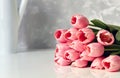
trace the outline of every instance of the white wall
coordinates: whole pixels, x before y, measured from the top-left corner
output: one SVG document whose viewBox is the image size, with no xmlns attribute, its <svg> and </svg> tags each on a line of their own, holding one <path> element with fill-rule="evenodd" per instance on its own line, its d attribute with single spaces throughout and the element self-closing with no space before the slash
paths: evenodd
<svg viewBox="0 0 120 78">
<path fill-rule="evenodd" d="M 56 42 L 55 41 L 53 37 L 53 32 L 58 28 L 67 28 L 71 27 L 70 24 L 70 19 L 71 15 L 75 14 L 77 13 L 82 14 L 86 16 L 90 19 L 94 18 L 98 18 L 104 20 L 104 21 L 109 23 L 120 24 L 120 0 L 28 0 L 28 4 L 22 21 L 19 33 L 19 43 L 18 47 L 20 50 L 31 49 L 51 48 L 53 48 L 54 47 Z"/>
</svg>

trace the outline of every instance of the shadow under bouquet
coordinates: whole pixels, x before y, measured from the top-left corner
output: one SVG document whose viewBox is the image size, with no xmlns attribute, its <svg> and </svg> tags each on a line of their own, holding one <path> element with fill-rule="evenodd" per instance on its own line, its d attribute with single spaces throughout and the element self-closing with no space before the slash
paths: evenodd
<svg viewBox="0 0 120 78">
<path fill-rule="evenodd" d="M 102 21 L 98 19 L 93 19 L 89 21 L 85 16 L 78 14 L 76 14 L 71 17 L 70 22 L 72 26 L 71 28 L 67 29 L 58 29 L 54 32 L 54 36 L 57 42 L 56 47 L 54 59 L 55 63 L 56 63 L 63 66 L 71 66 L 80 68 L 89 67 L 92 69 L 97 69 L 101 70 L 104 69 L 111 72 L 119 71 L 120 69 L 120 26 L 109 24 L 107 24 Z"/>
</svg>

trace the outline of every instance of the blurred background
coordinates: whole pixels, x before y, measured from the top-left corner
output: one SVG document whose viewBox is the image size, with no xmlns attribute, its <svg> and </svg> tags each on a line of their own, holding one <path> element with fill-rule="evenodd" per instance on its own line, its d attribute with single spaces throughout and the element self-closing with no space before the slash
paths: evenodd
<svg viewBox="0 0 120 78">
<path fill-rule="evenodd" d="M 18 50 L 21 51 L 37 49 L 45 49 L 54 48 L 56 43 L 56 42 L 53 36 L 54 31 L 59 28 L 69 28 L 71 27 L 70 23 L 70 19 L 73 14 L 82 14 L 88 17 L 89 19 L 98 18 L 108 23 L 117 24 L 119 25 L 120 23 L 120 0 L 28 0 L 28 3 L 26 8 L 25 11 L 20 27 L 19 31 L 19 35 Z M 18 4 L 20 4 L 20 0 L 18 0 Z"/>
</svg>

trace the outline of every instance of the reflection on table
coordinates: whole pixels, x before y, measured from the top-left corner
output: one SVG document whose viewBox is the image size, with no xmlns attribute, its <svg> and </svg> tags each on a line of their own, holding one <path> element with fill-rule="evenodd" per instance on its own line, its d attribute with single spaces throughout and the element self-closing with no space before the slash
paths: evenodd
<svg viewBox="0 0 120 78">
<path fill-rule="evenodd" d="M 98 70 L 87 68 L 79 68 L 68 66 L 62 66 L 55 64 L 55 71 L 57 75 L 57 78 L 119 78 L 120 76 L 120 71 L 118 72 L 108 72 L 104 70 Z"/>
</svg>

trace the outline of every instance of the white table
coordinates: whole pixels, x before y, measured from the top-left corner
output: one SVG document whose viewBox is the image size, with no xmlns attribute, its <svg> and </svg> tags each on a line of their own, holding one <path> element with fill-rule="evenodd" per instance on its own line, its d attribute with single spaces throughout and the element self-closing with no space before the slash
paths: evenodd
<svg viewBox="0 0 120 78">
<path fill-rule="evenodd" d="M 107 72 L 103 70 L 92 70 L 88 68 L 77 68 L 68 66 L 62 67 L 64 66 L 55 65 L 53 60 L 54 56 L 54 50 L 49 50 L 50 49 L 46 50 L 42 50 L 26 52 L 15 53 L 4 56 L 0 56 L 0 78 L 120 78 L 120 72 Z"/>
</svg>

